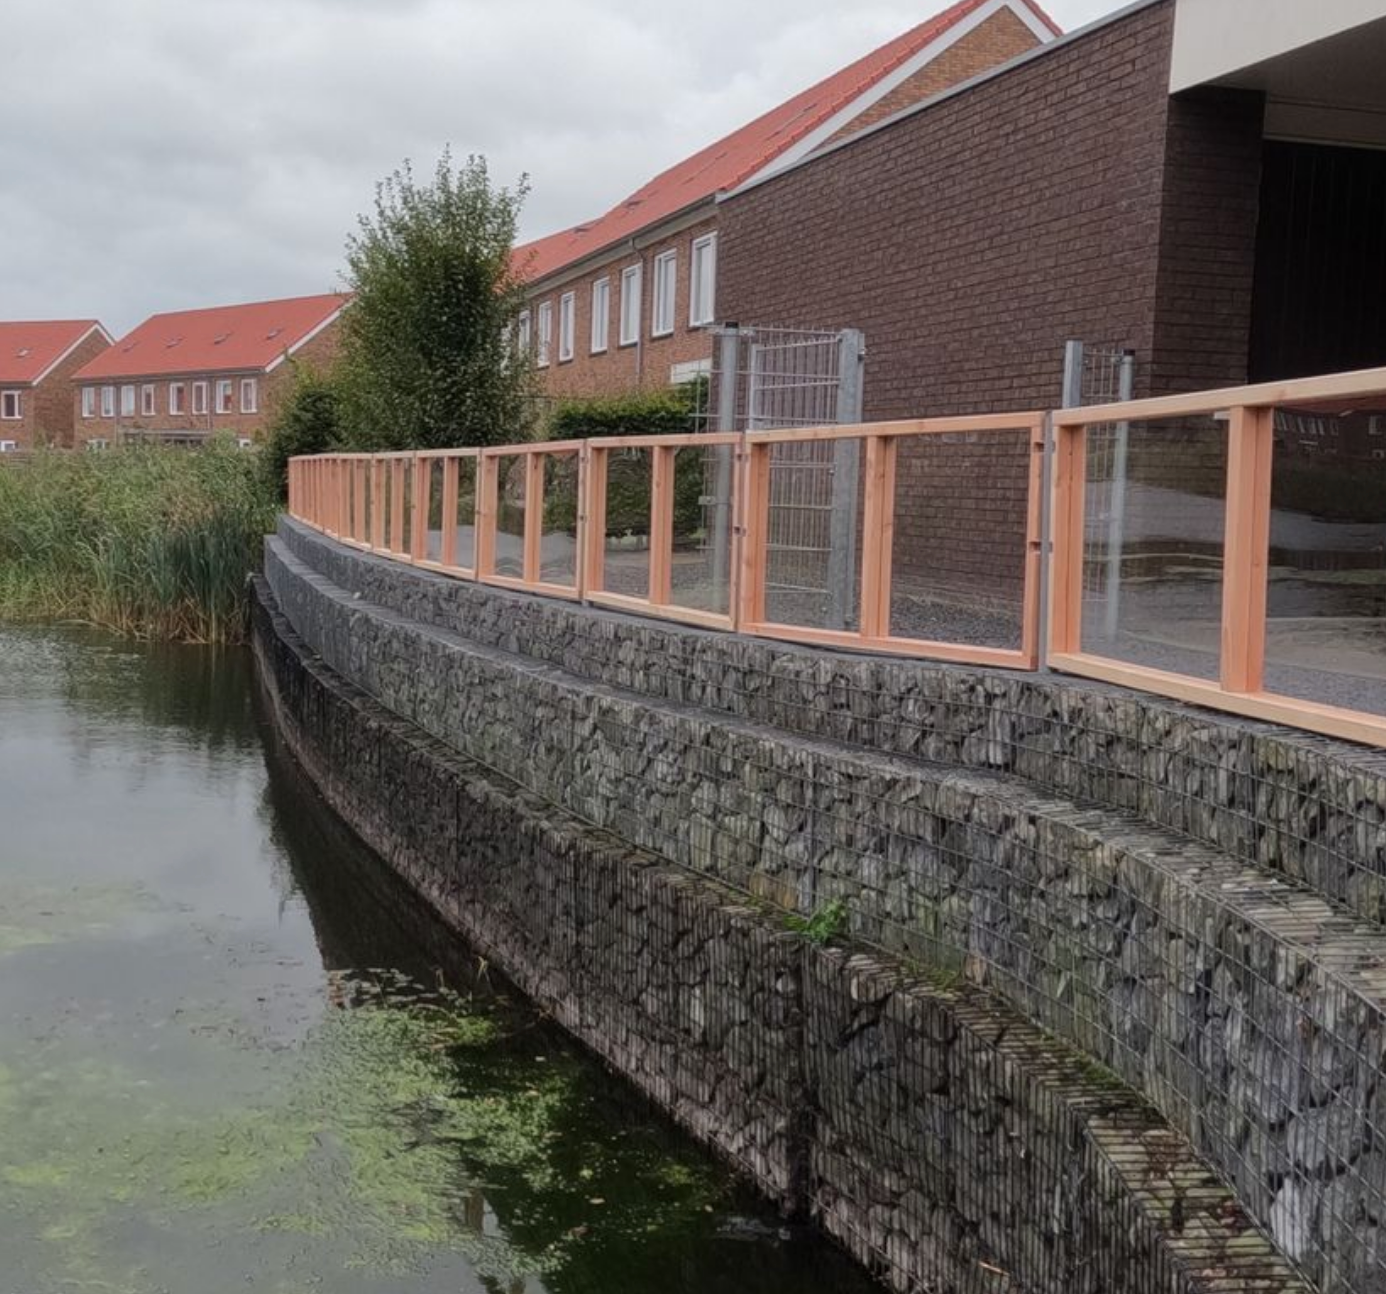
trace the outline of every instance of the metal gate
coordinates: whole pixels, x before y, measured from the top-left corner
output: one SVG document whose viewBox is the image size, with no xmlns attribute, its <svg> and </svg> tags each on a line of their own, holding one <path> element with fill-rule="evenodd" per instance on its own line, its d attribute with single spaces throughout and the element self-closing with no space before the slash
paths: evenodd
<svg viewBox="0 0 1386 1294">
<path fill-rule="evenodd" d="M 861 331 L 728 326 L 719 329 L 714 364 L 708 385 L 708 425 L 718 431 L 748 431 L 861 422 L 865 349 Z M 856 618 L 856 538 L 860 468 L 856 443 L 810 442 L 776 447 L 770 482 L 766 557 L 768 602 L 780 596 L 812 600 L 823 605 L 828 627 L 852 628 Z M 709 455 L 708 531 L 713 543 L 729 543 L 730 454 Z"/>
</svg>

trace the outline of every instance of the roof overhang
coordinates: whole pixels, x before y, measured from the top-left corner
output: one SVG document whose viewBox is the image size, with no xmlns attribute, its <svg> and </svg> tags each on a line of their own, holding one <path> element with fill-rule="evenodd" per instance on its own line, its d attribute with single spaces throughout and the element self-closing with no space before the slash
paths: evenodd
<svg viewBox="0 0 1386 1294">
<path fill-rule="evenodd" d="M 1201 0 L 1177 0 L 1170 87 L 1173 94 L 1206 84 L 1264 92 L 1267 99 L 1266 135 L 1331 143 L 1386 147 L 1386 0 Z"/>
</svg>

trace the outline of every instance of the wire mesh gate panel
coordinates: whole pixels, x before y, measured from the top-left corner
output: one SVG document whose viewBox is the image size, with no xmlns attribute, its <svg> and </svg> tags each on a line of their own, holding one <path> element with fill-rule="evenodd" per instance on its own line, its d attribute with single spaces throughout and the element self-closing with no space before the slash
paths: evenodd
<svg viewBox="0 0 1386 1294">
<path fill-rule="evenodd" d="M 853 442 L 807 442 L 777 446 L 769 482 L 766 590 L 770 616 L 788 623 L 807 622 L 842 629 L 855 628 L 860 479 L 859 447 Z M 707 395 L 708 424 L 719 431 L 763 431 L 860 422 L 862 413 L 863 339 L 860 331 L 729 326 L 720 330 Z M 729 450 L 708 456 L 705 528 L 714 549 L 729 543 L 731 474 Z"/>
</svg>

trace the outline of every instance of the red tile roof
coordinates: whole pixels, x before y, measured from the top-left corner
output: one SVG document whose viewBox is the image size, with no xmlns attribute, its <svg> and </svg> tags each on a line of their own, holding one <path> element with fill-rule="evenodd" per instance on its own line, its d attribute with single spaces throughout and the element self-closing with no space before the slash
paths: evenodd
<svg viewBox="0 0 1386 1294">
<path fill-rule="evenodd" d="M 95 319 L 78 320 L 13 322 L 0 322 L 0 385 L 28 385 L 35 382 L 93 329 L 101 327 Z"/>
<path fill-rule="evenodd" d="M 347 298 L 339 293 L 315 296 L 160 314 L 152 316 L 77 373 L 77 381 L 199 373 L 263 371 L 339 313 Z"/>
<path fill-rule="evenodd" d="M 517 274 L 531 282 L 612 245 L 699 202 L 737 187 L 984 5 L 989 0 L 959 0 L 955 4 L 655 177 L 600 218 L 517 247 L 511 262 Z M 1057 36 L 1063 32 L 1034 0 L 1020 0 Z"/>
</svg>

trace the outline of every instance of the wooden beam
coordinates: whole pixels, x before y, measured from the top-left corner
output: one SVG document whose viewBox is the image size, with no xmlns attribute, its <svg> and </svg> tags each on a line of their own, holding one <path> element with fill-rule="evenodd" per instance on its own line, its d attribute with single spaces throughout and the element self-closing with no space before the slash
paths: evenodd
<svg viewBox="0 0 1386 1294">
<path fill-rule="evenodd" d="M 1264 670 L 1273 430 L 1273 410 L 1239 406 L 1232 409 L 1229 423 L 1223 573 L 1220 673 L 1222 687 L 1231 692 L 1260 692 Z"/>
<path fill-rule="evenodd" d="M 657 448 L 650 451 L 651 485 L 648 584 L 648 600 L 655 605 L 666 605 L 671 601 L 673 528 L 674 518 L 674 448 Z"/>
</svg>

